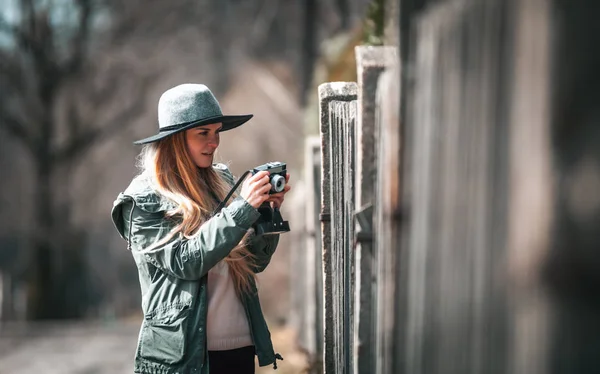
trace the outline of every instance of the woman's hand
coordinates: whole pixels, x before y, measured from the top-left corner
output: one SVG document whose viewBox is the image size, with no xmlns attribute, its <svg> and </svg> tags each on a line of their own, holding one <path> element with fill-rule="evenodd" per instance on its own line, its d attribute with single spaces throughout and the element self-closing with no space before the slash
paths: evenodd
<svg viewBox="0 0 600 374">
<path fill-rule="evenodd" d="M 272 207 L 275 208 L 280 208 L 284 200 L 284 197 L 287 192 L 291 189 L 291 187 L 288 182 L 290 177 L 289 173 L 286 173 L 286 184 L 283 191 L 281 192 L 269 195 L 267 201 L 269 201 L 270 202 Z"/>
<path fill-rule="evenodd" d="M 268 193 L 271 188 L 270 180 L 268 171 L 261 171 L 244 180 L 241 190 L 240 195 L 243 198 L 252 206 L 256 209 L 258 209 L 262 203 L 266 201 L 270 196 Z"/>
</svg>

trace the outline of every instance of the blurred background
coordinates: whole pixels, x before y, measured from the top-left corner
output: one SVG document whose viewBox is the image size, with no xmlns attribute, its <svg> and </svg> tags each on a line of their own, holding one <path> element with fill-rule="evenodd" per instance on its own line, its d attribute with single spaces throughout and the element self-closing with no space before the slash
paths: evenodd
<svg viewBox="0 0 600 374">
<path fill-rule="evenodd" d="M 124 367 L 95 368 L 94 373 L 130 372 L 140 317 L 140 296 L 135 264 L 109 219 L 112 202 L 136 173 L 135 162 L 140 148 L 132 145 L 134 140 L 153 134 L 157 128 L 156 106 L 161 92 L 180 83 L 193 82 L 208 84 L 219 100 L 226 114 L 254 113 L 254 119 L 241 129 L 223 135 L 217 160 L 229 164 L 234 174 L 240 175 L 244 170 L 274 160 L 286 162 L 298 191 L 303 158 L 303 140 L 306 133 L 317 134 L 316 86 L 343 62 L 345 54 L 353 55 L 353 47 L 369 36 L 369 0 L 288 1 L 270 0 L 132 0 L 0 0 L 0 370 L 1 374 L 40 372 L 37 365 L 56 366 L 56 373 L 82 373 L 100 347 L 83 349 L 77 336 L 87 341 L 98 335 L 98 346 L 113 345 L 105 354 L 123 355 Z M 284 236 L 270 268 L 260 276 L 261 300 L 275 337 L 290 350 L 281 372 L 299 372 L 304 366 L 302 354 L 293 350 L 294 332 L 287 324 L 289 316 L 289 248 L 291 235 Z M 286 206 L 282 212 L 287 220 L 294 212 Z"/>
<path fill-rule="evenodd" d="M 185 82 L 205 83 L 213 90 L 226 113 L 256 115 L 247 125 L 223 134 L 217 158 L 237 174 L 268 161 L 286 161 L 293 187 L 281 212 L 293 230 L 283 236 L 269 269 L 259 276 L 260 296 L 277 351 L 286 359 L 278 364 L 280 373 L 320 373 L 493 374 L 600 373 L 600 255 L 600 110 L 600 22 L 600 3 L 593 0 L 199 0 L 0 0 L 0 374 L 51 373 L 131 373 L 141 315 L 137 270 L 109 217 L 112 203 L 136 173 L 137 148 L 131 143 L 157 131 L 156 101 L 166 89 Z M 332 202 L 319 203 L 328 188 Z"/>
</svg>

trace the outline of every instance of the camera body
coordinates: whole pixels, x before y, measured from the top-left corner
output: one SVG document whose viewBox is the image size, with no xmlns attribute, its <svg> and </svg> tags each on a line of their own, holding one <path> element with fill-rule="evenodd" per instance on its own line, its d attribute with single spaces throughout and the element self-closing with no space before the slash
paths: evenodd
<svg viewBox="0 0 600 374">
<path fill-rule="evenodd" d="M 283 191 L 286 184 L 286 176 L 287 172 L 285 163 L 276 161 L 277 162 L 269 162 L 252 169 L 252 175 L 253 175 L 261 171 L 267 171 L 270 173 L 269 177 L 270 179 L 271 189 L 268 194 L 278 193 Z"/>
<path fill-rule="evenodd" d="M 260 216 L 253 226 L 256 235 L 269 235 L 285 233 L 290 231 L 290 229 L 288 221 L 284 221 L 278 208 L 272 208 L 269 202 L 264 202 L 258 209 Z M 262 171 L 268 171 L 271 187 L 269 194 L 272 194 L 284 191 L 286 183 L 286 175 L 287 173 L 286 164 L 282 162 L 269 162 L 251 170 L 252 175 Z"/>
</svg>

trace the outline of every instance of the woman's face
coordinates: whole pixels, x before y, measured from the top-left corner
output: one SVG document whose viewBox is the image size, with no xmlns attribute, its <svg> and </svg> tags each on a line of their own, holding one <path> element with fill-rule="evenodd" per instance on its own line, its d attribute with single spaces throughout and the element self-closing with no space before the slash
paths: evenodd
<svg viewBox="0 0 600 374">
<path fill-rule="evenodd" d="M 219 145 L 219 132 L 222 127 L 222 123 L 205 125 L 186 130 L 186 142 L 189 153 L 197 166 L 201 168 L 206 168 L 211 166 L 213 162 L 214 153 Z"/>
</svg>

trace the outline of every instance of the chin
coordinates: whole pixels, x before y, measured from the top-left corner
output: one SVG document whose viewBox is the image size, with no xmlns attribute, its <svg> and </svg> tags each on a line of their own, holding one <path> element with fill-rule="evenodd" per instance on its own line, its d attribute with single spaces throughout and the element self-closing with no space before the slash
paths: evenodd
<svg viewBox="0 0 600 374">
<path fill-rule="evenodd" d="M 196 162 L 196 165 L 200 168 L 208 168 L 212 166 L 213 165 L 213 161 L 212 160 L 208 161 L 203 160 L 202 162 Z"/>
</svg>

